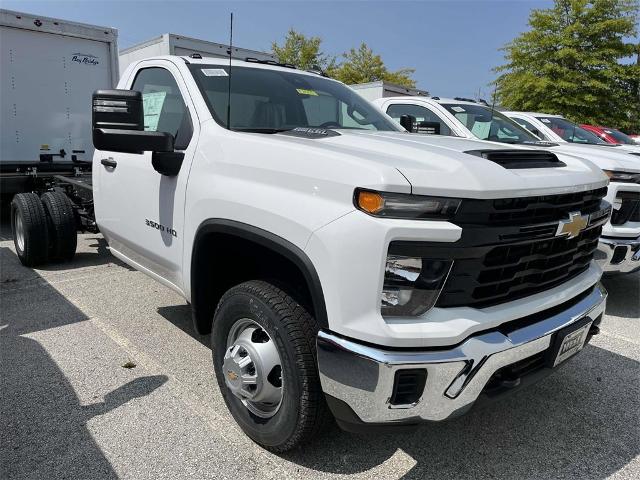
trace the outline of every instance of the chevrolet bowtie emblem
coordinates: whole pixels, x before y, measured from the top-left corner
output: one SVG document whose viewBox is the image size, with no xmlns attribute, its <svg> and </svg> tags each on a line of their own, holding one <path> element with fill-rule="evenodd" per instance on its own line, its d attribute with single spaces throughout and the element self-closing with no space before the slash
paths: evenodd
<svg viewBox="0 0 640 480">
<path fill-rule="evenodd" d="M 569 215 L 569 219 L 560 221 L 556 232 L 556 236 L 564 236 L 570 239 L 577 237 L 587 226 L 590 218 L 586 215 L 581 215 L 580 212 L 571 212 Z"/>
<path fill-rule="evenodd" d="M 234 372 L 230 370 L 227 373 L 227 377 L 228 377 L 230 381 L 234 381 L 238 379 L 238 375 Z"/>
</svg>

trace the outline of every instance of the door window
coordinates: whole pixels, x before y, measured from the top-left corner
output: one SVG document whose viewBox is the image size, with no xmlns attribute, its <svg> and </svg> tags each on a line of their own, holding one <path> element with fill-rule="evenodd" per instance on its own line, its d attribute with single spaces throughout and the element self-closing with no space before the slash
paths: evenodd
<svg viewBox="0 0 640 480">
<path fill-rule="evenodd" d="M 399 123 L 401 115 L 410 115 L 416 118 L 416 125 L 414 125 L 414 133 L 427 133 L 451 136 L 452 134 L 451 130 L 441 118 L 429 109 L 421 106 L 410 104 L 391 104 L 387 110 L 387 114 Z"/>
<path fill-rule="evenodd" d="M 528 130 L 532 133 L 539 137 L 543 140 L 550 140 L 544 136 L 533 124 L 526 120 L 518 117 L 510 117 L 520 125 Z"/>
<path fill-rule="evenodd" d="M 193 133 L 192 125 L 189 113 L 174 77 L 167 69 L 156 67 L 150 67 L 139 71 L 132 86 L 132 90 L 140 91 L 143 97 L 144 127 L 146 131 L 155 131 L 171 133 L 175 139 L 175 148 L 180 151 L 187 148 Z"/>
</svg>

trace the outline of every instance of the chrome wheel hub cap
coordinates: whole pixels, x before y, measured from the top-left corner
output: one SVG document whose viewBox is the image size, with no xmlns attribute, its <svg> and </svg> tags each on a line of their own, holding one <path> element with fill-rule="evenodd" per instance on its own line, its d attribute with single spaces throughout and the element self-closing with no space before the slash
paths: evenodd
<svg viewBox="0 0 640 480">
<path fill-rule="evenodd" d="M 251 319 L 241 319 L 234 324 L 229 333 L 223 364 L 223 372 L 227 386 L 234 395 L 239 398 L 250 412 L 262 418 L 269 418 L 276 414 L 281 405 L 283 396 L 282 367 L 280 357 L 275 343 L 263 328 Z"/>
<path fill-rule="evenodd" d="M 19 249 L 24 253 L 24 247 L 25 243 L 24 236 L 24 228 L 22 218 L 16 210 L 14 216 L 14 220 L 16 240 Z"/>
</svg>

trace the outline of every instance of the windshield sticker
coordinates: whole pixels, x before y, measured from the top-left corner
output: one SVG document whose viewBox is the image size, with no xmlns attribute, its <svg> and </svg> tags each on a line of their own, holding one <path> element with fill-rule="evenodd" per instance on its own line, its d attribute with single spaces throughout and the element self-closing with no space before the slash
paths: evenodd
<svg viewBox="0 0 640 480">
<path fill-rule="evenodd" d="M 317 92 L 314 91 L 314 90 L 298 88 L 298 89 L 295 90 L 300 94 L 303 95 L 318 96 Z"/>
<path fill-rule="evenodd" d="M 479 122 L 475 121 L 471 130 L 474 136 L 481 139 L 488 139 L 490 132 L 491 122 Z"/>
<path fill-rule="evenodd" d="M 542 119 L 538 119 L 542 122 L 548 124 L 552 122 L 550 120 L 545 118 L 540 118 Z"/>
<path fill-rule="evenodd" d="M 201 70 L 204 75 L 210 77 L 221 77 L 228 76 L 228 73 L 223 69 L 205 68 L 201 69 Z"/>
<path fill-rule="evenodd" d="M 144 127 L 144 131 L 157 131 L 159 119 L 166 96 L 167 92 L 161 91 L 163 92 L 152 92 L 143 94 Z"/>
<path fill-rule="evenodd" d="M 459 106 L 452 106 L 451 109 L 456 112 L 460 113 L 465 112 L 465 109 Z"/>
</svg>

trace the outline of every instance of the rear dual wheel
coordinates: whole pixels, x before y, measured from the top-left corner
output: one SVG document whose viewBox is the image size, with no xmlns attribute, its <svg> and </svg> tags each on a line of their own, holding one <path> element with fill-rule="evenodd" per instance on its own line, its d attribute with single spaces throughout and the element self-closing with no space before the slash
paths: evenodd
<svg viewBox="0 0 640 480">
<path fill-rule="evenodd" d="M 51 191 L 43 194 L 41 198 L 47 218 L 49 231 L 49 257 L 51 261 L 68 261 L 72 259 L 75 254 L 77 246 L 77 240 L 75 214 L 70 199 L 63 193 L 59 191 Z"/>
<path fill-rule="evenodd" d="M 331 420 L 321 388 L 317 369 L 315 343 L 318 326 L 308 311 L 282 289 L 263 281 L 249 281 L 230 289 L 222 298 L 215 313 L 211 338 L 215 373 L 223 398 L 235 420 L 247 435 L 262 446 L 274 452 L 284 452 L 310 440 Z"/>
<path fill-rule="evenodd" d="M 48 259 L 48 223 L 42 202 L 36 193 L 21 193 L 15 195 L 11 204 L 11 223 L 15 248 L 20 261 L 24 266 L 33 267 L 45 263 Z"/>
<path fill-rule="evenodd" d="M 15 248 L 20 261 L 25 266 L 33 267 L 44 264 L 48 261 L 64 261 L 71 260 L 75 253 L 77 242 L 75 216 L 71 202 L 64 193 L 57 191 L 43 193 L 42 198 L 34 193 L 21 193 L 14 196 L 11 205 L 11 222 Z"/>
</svg>

